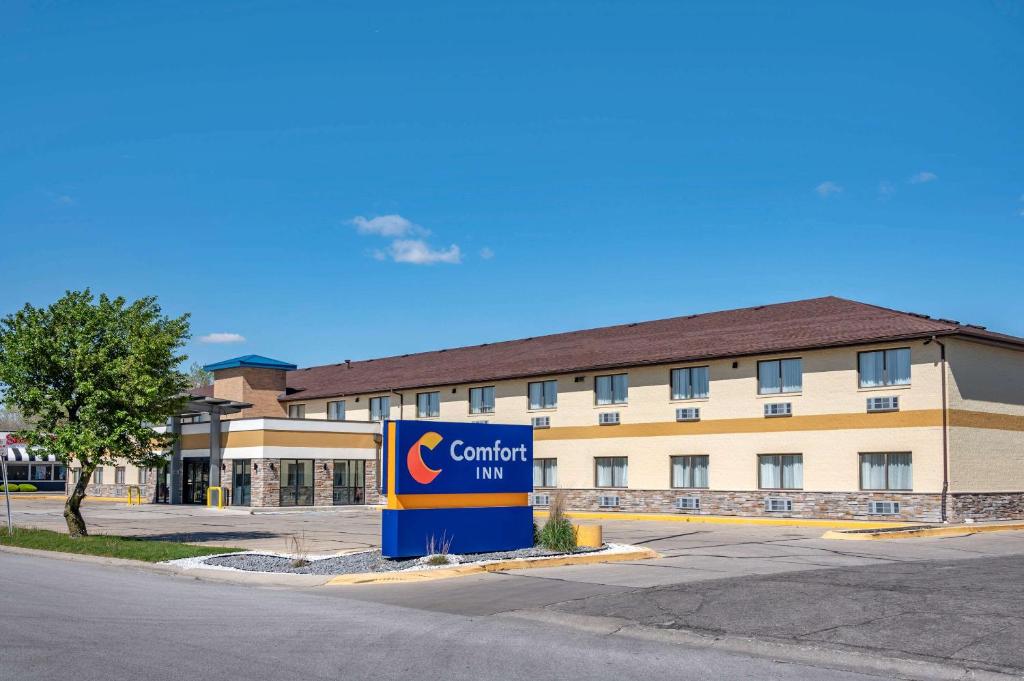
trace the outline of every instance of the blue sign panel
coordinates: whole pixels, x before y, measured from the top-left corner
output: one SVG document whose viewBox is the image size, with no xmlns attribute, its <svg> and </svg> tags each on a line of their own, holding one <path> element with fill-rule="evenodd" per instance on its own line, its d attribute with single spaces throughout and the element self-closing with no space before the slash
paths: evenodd
<svg viewBox="0 0 1024 681">
<path fill-rule="evenodd" d="M 384 423 L 383 442 L 384 490 L 388 498 L 382 525 L 382 546 L 384 555 L 390 557 L 426 555 L 428 543 L 447 544 L 449 552 L 458 553 L 515 549 L 532 546 L 532 511 L 526 500 L 532 489 L 533 432 L 531 426 L 425 421 L 390 421 Z"/>
</svg>

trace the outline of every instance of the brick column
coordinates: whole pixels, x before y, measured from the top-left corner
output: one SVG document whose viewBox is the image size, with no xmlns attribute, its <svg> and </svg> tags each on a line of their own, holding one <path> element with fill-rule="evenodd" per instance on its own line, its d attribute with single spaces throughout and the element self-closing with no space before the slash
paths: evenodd
<svg viewBox="0 0 1024 681">
<path fill-rule="evenodd" d="M 254 459 L 253 461 L 251 497 L 252 496 L 252 507 L 275 507 L 280 506 L 280 459 Z M 270 469 L 273 463 L 273 470 Z"/>
<path fill-rule="evenodd" d="M 314 461 L 314 500 L 313 502 L 315 506 L 328 506 L 333 505 L 333 489 L 334 461 L 330 459 L 318 459 Z"/>
</svg>

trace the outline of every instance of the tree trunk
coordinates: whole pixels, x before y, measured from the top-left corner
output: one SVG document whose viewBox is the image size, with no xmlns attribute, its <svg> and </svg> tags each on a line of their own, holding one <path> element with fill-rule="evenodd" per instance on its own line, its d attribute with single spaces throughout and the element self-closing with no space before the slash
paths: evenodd
<svg viewBox="0 0 1024 681">
<path fill-rule="evenodd" d="M 69 535 L 73 537 L 87 536 L 88 533 L 84 519 L 80 511 L 80 505 L 86 494 L 86 489 L 94 469 L 92 468 L 87 469 L 83 467 L 79 478 L 66 502 L 63 514 L 67 524 Z"/>
</svg>

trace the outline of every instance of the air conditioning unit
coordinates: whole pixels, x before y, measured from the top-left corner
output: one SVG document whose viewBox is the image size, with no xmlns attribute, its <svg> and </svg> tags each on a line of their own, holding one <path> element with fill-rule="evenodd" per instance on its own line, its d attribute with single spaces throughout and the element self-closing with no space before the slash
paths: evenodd
<svg viewBox="0 0 1024 681">
<path fill-rule="evenodd" d="M 471 421 L 471 423 L 484 424 L 488 424 L 489 422 L 489 420 L 473 420 L 475 421 Z"/>
<path fill-rule="evenodd" d="M 900 503 L 895 501 L 870 501 L 868 504 L 868 513 L 874 515 L 895 515 L 900 513 Z"/>
<path fill-rule="evenodd" d="M 550 416 L 531 417 L 531 421 L 533 428 L 537 429 L 541 429 L 550 428 Z"/>
<path fill-rule="evenodd" d="M 700 409 L 691 407 L 692 408 L 676 408 L 676 421 L 680 422 L 691 421 L 700 421 Z"/>
<path fill-rule="evenodd" d="M 617 507 L 620 505 L 620 501 L 619 496 L 615 495 L 616 496 L 599 496 L 599 507 L 604 508 L 608 508 Z"/>
<path fill-rule="evenodd" d="M 792 415 L 792 404 L 789 402 L 782 402 L 778 403 L 764 403 L 764 417 L 783 417 Z"/>
<path fill-rule="evenodd" d="M 867 398 L 867 412 L 886 412 L 899 411 L 899 396 L 886 396 L 884 397 L 871 397 Z"/>
<path fill-rule="evenodd" d="M 700 497 L 692 496 L 686 496 L 682 497 L 677 497 L 676 500 L 675 507 L 679 510 L 686 510 L 695 511 L 700 509 Z"/>
<path fill-rule="evenodd" d="M 620 422 L 620 416 L 619 412 L 603 412 L 599 414 L 599 420 L 598 418 L 599 425 L 618 425 Z"/>
<path fill-rule="evenodd" d="M 790 512 L 793 508 L 793 503 L 791 499 L 785 498 L 778 498 L 768 497 L 765 502 L 765 510 L 768 512 Z"/>
<path fill-rule="evenodd" d="M 533 506 L 550 506 L 550 494 L 533 494 L 532 497 L 532 502 L 531 502 Z"/>
</svg>

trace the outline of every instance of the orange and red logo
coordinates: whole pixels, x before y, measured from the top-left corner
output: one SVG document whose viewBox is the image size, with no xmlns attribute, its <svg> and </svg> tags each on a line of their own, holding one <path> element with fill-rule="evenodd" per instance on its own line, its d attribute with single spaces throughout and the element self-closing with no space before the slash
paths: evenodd
<svg viewBox="0 0 1024 681">
<path fill-rule="evenodd" d="M 426 432 L 409 448 L 407 455 L 407 468 L 411 476 L 417 483 L 425 485 L 429 484 L 441 473 L 441 469 L 434 469 L 427 466 L 422 457 L 421 447 L 425 447 L 429 450 L 433 450 L 442 440 L 442 436 L 435 432 Z"/>
</svg>

